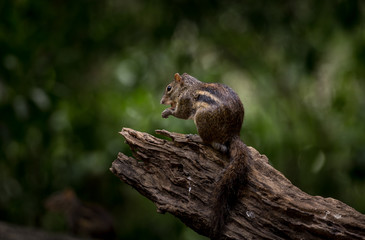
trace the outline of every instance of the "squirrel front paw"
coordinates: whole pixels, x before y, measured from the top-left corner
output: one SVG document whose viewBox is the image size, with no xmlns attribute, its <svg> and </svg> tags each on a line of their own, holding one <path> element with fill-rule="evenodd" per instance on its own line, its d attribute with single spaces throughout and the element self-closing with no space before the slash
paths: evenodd
<svg viewBox="0 0 365 240">
<path fill-rule="evenodd" d="M 172 114 L 172 113 L 170 108 L 166 109 L 162 112 L 161 116 L 162 114 L 162 118 L 168 118 L 168 116 Z"/>
</svg>

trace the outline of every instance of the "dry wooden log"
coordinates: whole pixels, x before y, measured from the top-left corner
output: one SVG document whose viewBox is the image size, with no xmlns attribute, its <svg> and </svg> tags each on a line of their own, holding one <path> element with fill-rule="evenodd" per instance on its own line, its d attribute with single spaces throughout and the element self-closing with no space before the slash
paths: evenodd
<svg viewBox="0 0 365 240">
<path fill-rule="evenodd" d="M 188 226 L 200 234 L 208 236 L 209 232 L 209 219 L 211 212 L 212 193 L 217 179 L 228 162 L 228 157 L 201 142 L 199 136 L 173 133 L 163 130 L 155 131 L 172 139 L 172 141 L 162 139 L 124 127 L 121 133 L 132 150 L 134 158 L 119 153 L 117 158 L 112 164 L 111 171 L 123 181 L 133 187 L 156 204 L 159 213 L 169 212 L 177 217 Z M 240 198 L 234 208 L 230 210 L 230 216 L 223 234 L 228 239 L 365 239 L 365 216 L 343 203 L 335 199 L 308 195 L 295 186 L 278 171 L 269 164 L 266 156 L 261 154 L 253 148 L 249 146 L 253 159 L 248 175 L 248 183 L 240 189 Z"/>
</svg>

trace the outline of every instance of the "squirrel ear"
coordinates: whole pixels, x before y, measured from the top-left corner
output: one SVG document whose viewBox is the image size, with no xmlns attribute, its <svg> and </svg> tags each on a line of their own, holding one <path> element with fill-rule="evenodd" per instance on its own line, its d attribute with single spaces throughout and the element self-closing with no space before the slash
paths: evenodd
<svg viewBox="0 0 365 240">
<path fill-rule="evenodd" d="M 180 75 L 178 74 L 180 73 L 175 73 L 174 77 L 176 82 L 178 83 L 182 83 L 182 79 Z"/>
</svg>

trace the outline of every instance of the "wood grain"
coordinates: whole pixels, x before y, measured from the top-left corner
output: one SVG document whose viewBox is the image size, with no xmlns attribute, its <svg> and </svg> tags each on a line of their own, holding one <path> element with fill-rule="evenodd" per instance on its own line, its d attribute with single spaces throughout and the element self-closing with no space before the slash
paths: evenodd
<svg viewBox="0 0 365 240">
<path fill-rule="evenodd" d="M 208 236 L 209 232 L 209 219 L 211 212 L 212 194 L 216 181 L 229 161 L 228 157 L 210 147 L 203 144 L 199 136 L 174 133 L 159 129 L 155 132 L 171 139 L 171 141 L 155 137 L 149 134 L 133 130 L 125 127 L 121 132 L 133 152 L 133 158 L 120 153 L 110 169 L 116 176 L 156 204 L 159 213 L 169 212 L 177 217 L 188 226 L 200 234 Z M 253 148 L 249 147 L 253 160 L 250 166 L 247 185 L 239 189 L 240 198 L 234 208 L 230 210 L 230 216 L 223 234 L 225 239 L 365 239 L 365 216 L 347 205 L 335 199 L 308 195 L 295 186 L 278 171 L 269 164 L 266 156 L 261 154 Z"/>
</svg>

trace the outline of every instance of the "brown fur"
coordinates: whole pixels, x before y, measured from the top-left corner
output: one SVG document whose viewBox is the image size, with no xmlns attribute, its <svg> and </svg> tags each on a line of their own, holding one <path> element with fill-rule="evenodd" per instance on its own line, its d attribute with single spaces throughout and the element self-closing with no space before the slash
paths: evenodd
<svg viewBox="0 0 365 240">
<path fill-rule="evenodd" d="M 240 186 L 244 184 L 247 174 L 247 166 L 250 156 L 246 146 L 239 138 L 241 126 L 243 122 L 244 112 L 243 106 L 238 96 L 232 89 L 225 85 L 216 83 L 204 83 L 185 73 L 181 76 L 176 72 L 175 79 L 166 88 L 165 92 L 161 100 L 161 104 L 171 105 L 171 107 L 166 109 L 162 113 L 162 117 L 166 118 L 170 115 L 184 119 L 193 119 L 197 128 L 197 130 L 204 143 L 210 144 L 219 150 L 224 150 L 228 149 L 230 157 L 230 163 L 221 176 L 214 191 L 213 206 L 213 213 L 211 225 L 212 232 L 211 239 L 220 239 L 223 230 L 225 225 L 226 219 L 229 214 L 229 209 L 233 207 L 237 199 Z"/>
</svg>

